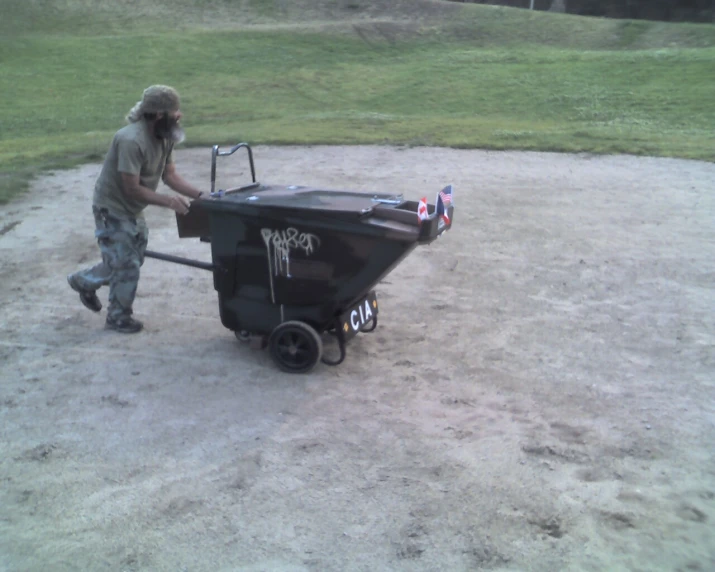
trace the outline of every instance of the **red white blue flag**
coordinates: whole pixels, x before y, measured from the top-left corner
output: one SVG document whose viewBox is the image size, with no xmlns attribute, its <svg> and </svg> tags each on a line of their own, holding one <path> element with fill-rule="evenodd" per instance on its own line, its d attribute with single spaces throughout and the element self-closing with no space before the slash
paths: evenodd
<svg viewBox="0 0 715 572">
<path fill-rule="evenodd" d="M 453 204 L 453 190 L 452 185 L 448 185 L 443 189 L 439 192 L 439 196 L 442 200 L 446 209 L 451 204 Z"/>
<path fill-rule="evenodd" d="M 436 212 L 446 224 L 450 224 L 448 209 L 450 205 L 453 205 L 453 192 L 452 185 L 448 185 L 438 193 L 436 203 Z"/>
<path fill-rule="evenodd" d="M 428 219 L 429 217 L 426 197 L 423 197 L 419 202 L 417 211 L 418 217 L 420 221 Z"/>
</svg>

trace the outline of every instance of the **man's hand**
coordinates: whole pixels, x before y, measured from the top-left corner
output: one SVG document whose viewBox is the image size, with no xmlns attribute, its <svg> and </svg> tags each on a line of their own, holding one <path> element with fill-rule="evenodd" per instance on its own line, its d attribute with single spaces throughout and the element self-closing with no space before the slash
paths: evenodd
<svg viewBox="0 0 715 572">
<path fill-rule="evenodd" d="M 148 204 L 166 207 L 171 209 L 180 214 L 185 214 L 189 211 L 189 207 L 183 198 L 174 195 L 170 196 L 157 193 L 141 185 L 139 175 L 130 175 L 126 173 L 121 173 L 124 193 L 131 198 Z"/>
<path fill-rule="evenodd" d="M 167 199 L 168 199 L 167 206 L 179 214 L 184 215 L 189 212 L 189 207 L 185 200 L 178 196 L 168 196 Z"/>
<path fill-rule="evenodd" d="M 164 183 L 176 192 L 191 199 L 196 199 L 200 197 L 202 193 L 195 187 L 189 183 L 178 174 L 173 162 L 167 164 L 162 176 Z"/>
</svg>

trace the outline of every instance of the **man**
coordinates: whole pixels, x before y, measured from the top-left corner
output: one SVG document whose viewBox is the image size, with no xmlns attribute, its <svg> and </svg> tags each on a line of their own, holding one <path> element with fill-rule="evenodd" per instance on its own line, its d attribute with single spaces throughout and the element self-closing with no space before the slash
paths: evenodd
<svg viewBox="0 0 715 572">
<path fill-rule="evenodd" d="M 132 316 L 132 309 L 148 239 L 148 229 L 142 212 L 149 204 L 171 209 L 180 214 L 188 213 L 188 203 L 179 196 L 158 194 L 156 190 L 160 179 L 168 186 L 181 195 L 194 199 L 199 198 L 202 193 L 182 178 L 176 171 L 172 153 L 174 144 L 184 140 L 184 132 L 179 122 L 182 116 L 178 92 L 169 86 L 155 85 L 144 90 L 142 99 L 130 111 L 126 118 L 129 123 L 115 134 L 94 189 L 93 207 L 96 229 L 95 233 L 102 255 L 102 263 L 69 275 L 67 279 L 72 289 L 79 293 L 80 301 L 93 312 L 100 312 L 102 305 L 95 292 L 102 286 L 109 285 L 109 305 L 107 310 L 106 327 L 117 332 L 134 333 L 141 331 L 143 324 Z"/>
</svg>

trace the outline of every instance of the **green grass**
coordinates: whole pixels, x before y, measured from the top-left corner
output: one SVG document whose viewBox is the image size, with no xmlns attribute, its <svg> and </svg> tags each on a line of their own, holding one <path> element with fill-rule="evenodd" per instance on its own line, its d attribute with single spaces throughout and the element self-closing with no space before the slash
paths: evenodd
<svg viewBox="0 0 715 572">
<path fill-rule="evenodd" d="M 715 27 L 619 22 L 459 4 L 427 19 L 363 23 L 342 27 L 245 29 L 240 21 L 217 32 L 195 28 L 202 21 L 195 12 L 217 6 L 230 11 L 231 1 L 177 0 L 176 5 L 193 12 L 182 20 L 188 29 L 167 33 L 153 15 L 134 21 L 107 10 L 81 12 L 82 2 L 65 0 L 66 13 L 36 12 L 48 0 L 31 0 L 13 5 L 17 26 L 7 27 L 0 44 L 0 203 L 26 188 L 28 179 L 38 172 L 102 158 L 114 131 L 123 124 L 123 117 L 150 83 L 170 83 L 182 92 L 188 144 L 206 146 L 248 141 L 252 144 L 395 144 L 610 153 L 630 153 L 712 160 L 715 141 Z M 265 18 L 280 16 L 277 7 L 296 4 L 254 0 L 250 17 Z M 157 10 L 156 4 L 135 3 L 141 8 Z M 66 20 L 75 15 L 72 34 Z"/>
</svg>

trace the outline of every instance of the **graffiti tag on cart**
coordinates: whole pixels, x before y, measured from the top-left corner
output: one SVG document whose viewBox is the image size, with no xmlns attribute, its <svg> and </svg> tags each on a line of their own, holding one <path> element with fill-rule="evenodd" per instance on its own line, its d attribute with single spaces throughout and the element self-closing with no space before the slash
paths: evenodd
<svg viewBox="0 0 715 572">
<path fill-rule="evenodd" d="M 282 276 L 290 278 L 290 261 L 291 253 L 297 251 L 303 251 L 307 257 L 314 253 L 320 247 L 320 239 L 315 235 L 310 233 L 302 232 L 295 228 L 291 227 L 284 230 L 276 230 L 265 228 L 260 231 L 267 249 L 269 269 L 272 276 Z"/>
</svg>

